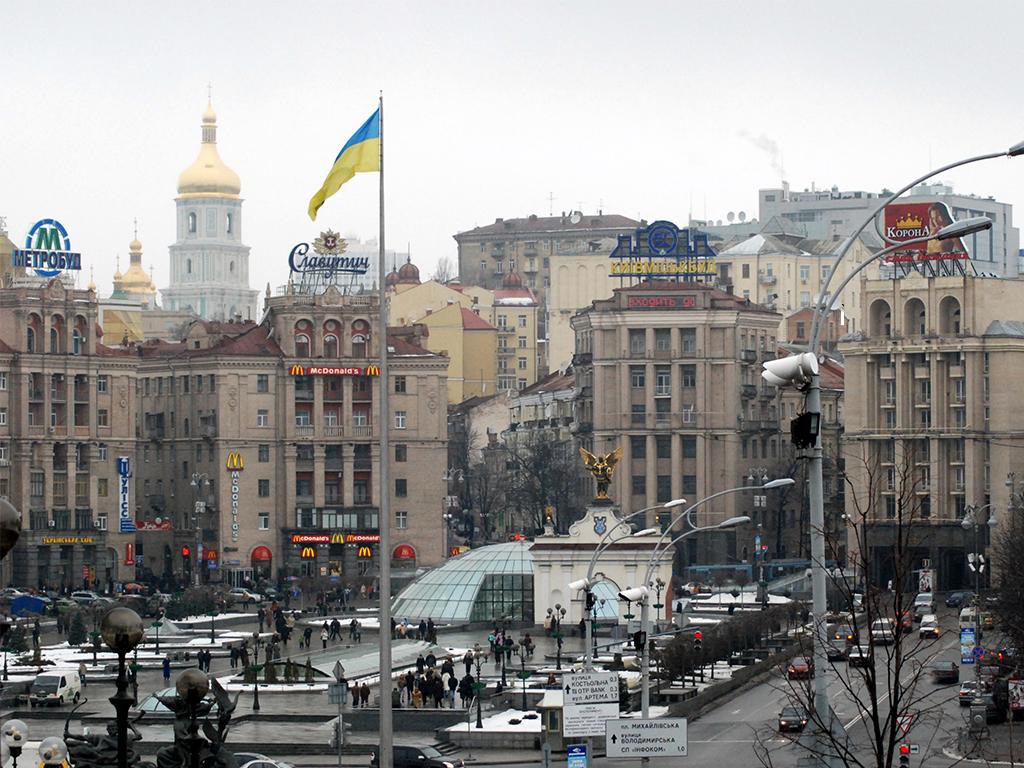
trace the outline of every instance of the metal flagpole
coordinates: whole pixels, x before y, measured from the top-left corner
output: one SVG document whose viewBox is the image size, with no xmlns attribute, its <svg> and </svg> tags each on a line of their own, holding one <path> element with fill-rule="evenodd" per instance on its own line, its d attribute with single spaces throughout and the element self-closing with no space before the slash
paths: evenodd
<svg viewBox="0 0 1024 768">
<path fill-rule="evenodd" d="M 386 288 L 385 238 L 383 95 L 381 90 L 379 100 L 379 260 L 378 268 L 379 316 L 378 340 L 380 361 L 379 400 L 379 484 L 378 497 L 380 542 L 379 553 L 379 664 L 380 668 L 379 707 L 380 747 L 378 753 L 378 768 L 392 768 L 393 756 L 393 727 L 391 689 L 392 654 L 391 643 L 391 605 L 390 489 L 389 474 L 390 462 L 389 439 L 390 420 L 389 399 L 390 382 L 387 349 L 388 312 Z"/>
</svg>

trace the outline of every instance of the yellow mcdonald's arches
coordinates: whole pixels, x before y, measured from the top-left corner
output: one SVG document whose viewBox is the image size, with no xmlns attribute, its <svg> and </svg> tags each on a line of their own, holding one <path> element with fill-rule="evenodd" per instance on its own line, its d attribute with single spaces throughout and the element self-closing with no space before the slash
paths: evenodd
<svg viewBox="0 0 1024 768">
<path fill-rule="evenodd" d="M 232 451 L 227 455 L 226 468 L 230 471 L 240 471 L 244 469 L 244 458 L 239 452 Z"/>
<path fill-rule="evenodd" d="M 368 546 L 360 546 L 357 551 L 358 557 L 363 558 L 372 558 L 373 554 L 372 547 Z"/>
<path fill-rule="evenodd" d="M 292 364 L 290 371 L 291 376 L 305 376 L 305 369 L 302 365 L 298 364 Z"/>
<path fill-rule="evenodd" d="M 365 370 L 365 375 L 370 376 L 380 376 L 380 369 L 378 365 L 368 365 Z"/>
<path fill-rule="evenodd" d="M 336 534 L 332 534 L 330 544 L 344 544 L 344 534 L 338 533 L 334 533 Z"/>
<path fill-rule="evenodd" d="M 314 559 L 316 556 L 316 549 L 313 547 L 303 547 L 300 554 L 301 558 L 306 559 Z"/>
</svg>

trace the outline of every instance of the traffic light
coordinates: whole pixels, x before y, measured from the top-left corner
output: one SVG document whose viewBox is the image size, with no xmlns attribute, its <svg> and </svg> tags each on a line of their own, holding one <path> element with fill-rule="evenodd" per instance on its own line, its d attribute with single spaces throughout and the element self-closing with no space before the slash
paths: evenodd
<svg viewBox="0 0 1024 768">
<path fill-rule="evenodd" d="M 910 762 L 910 746 L 906 744 L 899 744 L 899 764 L 900 768 L 909 768 Z"/>
<path fill-rule="evenodd" d="M 646 642 L 646 632 L 640 631 L 634 632 L 632 637 L 634 650 L 641 653 Z"/>
<path fill-rule="evenodd" d="M 693 647 L 694 651 L 700 651 L 702 647 L 702 632 L 698 630 L 694 632 L 693 639 Z"/>
<path fill-rule="evenodd" d="M 181 549 L 181 554 L 183 558 L 188 558 L 191 554 L 191 549 L 187 546 L 183 546 Z"/>
<path fill-rule="evenodd" d="M 585 594 L 585 607 L 588 612 L 592 610 L 596 602 L 596 599 L 592 591 L 587 590 Z"/>
</svg>

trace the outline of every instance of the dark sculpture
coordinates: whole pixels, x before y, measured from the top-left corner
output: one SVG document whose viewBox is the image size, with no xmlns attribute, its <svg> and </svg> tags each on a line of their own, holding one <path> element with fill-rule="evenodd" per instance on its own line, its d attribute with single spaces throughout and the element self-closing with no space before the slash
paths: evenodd
<svg viewBox="0 0 1024 768">
<path fill-rule="evenodd" d="M 210 684 L 214 699 L 203 698 L 198 701 L 191 701 L 179 695 L 167 696 L 157 696 L 158 700 L 175 714 L 174 727 L 174 743 L 158 750 L 156 768 L 186 768 L 190 766 L 202 766 L 206 768 L 236 768 L 237 764 L 233 753 L 226 748 L 225 743 L 232 715 L 237 705 L 238 695 L 232 699 L 215 678 Z M 208 717 L 216 704 L 217 717 L 215 725 Z M 199 735 L 198 722 L 201 718 L 204 738 Z"/>
<path fill-rule="evenodd" d="M 70 711 L 66 720 L 63 735 L 71 763 L 77 768 L 104 768 L 118 765 L 118 743 L 116 723 L 112 721 L 107 723 L 105 734 L 72 734 L 69 728 L 70 720 L 76 711 L 87 703 L 88 699 L 83 697 Z M 152 763 L 139 761 L 132 744 L 141 739 L 141 735 L 134 725 L 142 717 L 141 713 L 136 720 L 128 723 L 128 760 L 130 764 L 139 768 L 156 768 Z"/>
</svg>

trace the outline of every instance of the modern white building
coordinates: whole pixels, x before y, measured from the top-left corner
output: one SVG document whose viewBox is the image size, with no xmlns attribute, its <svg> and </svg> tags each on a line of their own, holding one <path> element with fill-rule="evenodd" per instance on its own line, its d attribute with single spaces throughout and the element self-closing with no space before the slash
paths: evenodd
<svg viewBox="0 0 1024 768">
<path fill-rule="evenodd" d="M 176 242 L 170 246 L 170 286 L 161 290 L 165 309 L 190 311 L 207 320 L 229 320 L 239 316 L 244 320 L 258 320 L 258 292 L 249 285 L 249 249 L 242 241 L 242 204 L 239 176 L 221 160 L 216 145 L 217 122 L 213 106 L 209 104 L 202 118 L 202 138 L 198 157 L 179 175 L 176 203 Z"/>
</svg>

